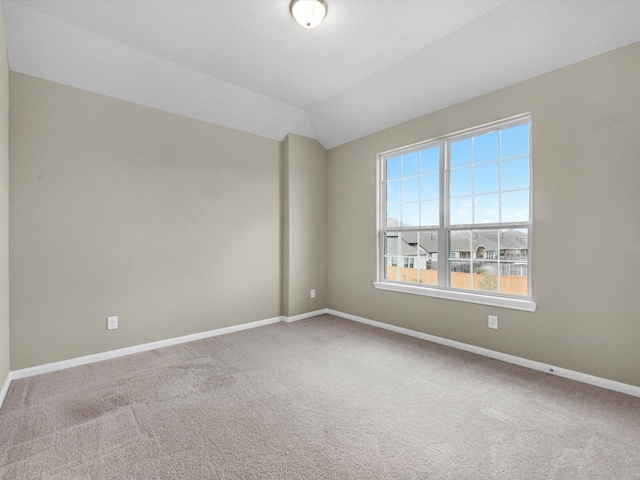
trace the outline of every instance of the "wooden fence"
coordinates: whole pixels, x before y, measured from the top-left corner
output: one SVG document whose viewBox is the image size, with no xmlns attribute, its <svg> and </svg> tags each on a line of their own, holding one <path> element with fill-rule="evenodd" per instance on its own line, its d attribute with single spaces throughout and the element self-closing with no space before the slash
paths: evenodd
<svg viewBox="0 0 640 480">
<path fill-rule="evenodd" d="M 450 282 L 452 288 L 467 289 L 471 289 L 471 277 L 473 277 L 473 290 L 482 291 L 493 291 L 497 292 L 497 275 L 463 273 L 459 272 L 450 272 Z M 396 277 L 398 267 L 387 266 L 387 279 L 397 279 L 404 282 L 417 283 L 431 285 L 437 285 L 437 270 L 419 270 L 411 268 L 400 268 L 400 276 Z M 527 277 L 519 276 L 500 276 L 500 293 L 526 296 L 528 294 L 527 281 Z"/>
</svg>

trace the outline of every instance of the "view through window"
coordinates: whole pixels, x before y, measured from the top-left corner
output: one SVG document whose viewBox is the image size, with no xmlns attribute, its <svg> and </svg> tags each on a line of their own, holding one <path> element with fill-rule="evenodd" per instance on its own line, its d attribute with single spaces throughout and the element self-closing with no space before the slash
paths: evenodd
<svg viewBox="0 0 640 480">
<path fill-rule="evenodd" d="M 406 283 L 441 289 L 462 290 L 501 296 L 530 297 L 531 181 L 531 137 L 530 118 L 528 116 L 440 139 L 382 155 L 381 244 L 381 278 L 388 282 Z"/>
</svg>

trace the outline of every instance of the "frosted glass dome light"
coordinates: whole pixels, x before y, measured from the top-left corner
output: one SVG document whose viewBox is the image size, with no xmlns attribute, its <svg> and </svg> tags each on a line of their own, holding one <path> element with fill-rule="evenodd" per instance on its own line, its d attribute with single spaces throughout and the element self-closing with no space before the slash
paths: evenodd
<svg viewBox="0 0 640 480">
<path fill-rule="evenodd" d="M 305 28 L 313 28 L 320 24 L 324 18 L 327 10 L 325 2 L 322 0 L 293 0 L 290 7 L 292 15 L 299 25 Z"/>
</svg>

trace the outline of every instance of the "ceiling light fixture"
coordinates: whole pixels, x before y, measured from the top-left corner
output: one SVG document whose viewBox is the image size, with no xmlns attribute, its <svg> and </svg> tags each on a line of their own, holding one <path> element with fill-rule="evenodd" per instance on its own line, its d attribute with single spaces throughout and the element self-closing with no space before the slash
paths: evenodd
<svg viewBox="0 0 640 480">
<path fill-rule="evenodd" d="M 291 13 L 298 24 L 305 28 L 313 28 L 320 24 L 325 17 L 327 9 L 324 0 L 292 0 L 290 7 Z"/>
</svg>

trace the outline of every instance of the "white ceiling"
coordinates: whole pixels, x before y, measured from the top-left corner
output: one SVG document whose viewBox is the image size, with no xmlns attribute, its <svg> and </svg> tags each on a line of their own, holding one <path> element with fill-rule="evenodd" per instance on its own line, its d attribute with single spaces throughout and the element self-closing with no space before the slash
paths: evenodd
<svg viewBox="0 0 640 480">
<path fill-rule="evenodd" d="M 327 149 L 399 123 L 640 40 L 640 1 L 448 0 L 327 0 L 329 14 L 318 28 L 307 31 L 295 23 L 289 13 L 289 0 L 213 0 L 205 1 L 167 0 L 124 1 L 108 0 L 3 0 L 9 64 L 11 70 L 279 140 L 291 132 L 317 138 Z"/>
</svg>

